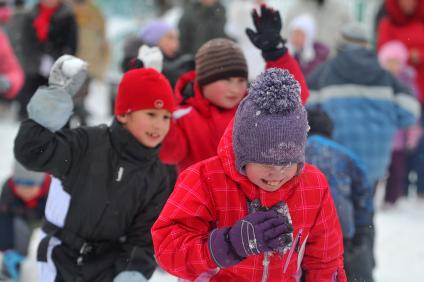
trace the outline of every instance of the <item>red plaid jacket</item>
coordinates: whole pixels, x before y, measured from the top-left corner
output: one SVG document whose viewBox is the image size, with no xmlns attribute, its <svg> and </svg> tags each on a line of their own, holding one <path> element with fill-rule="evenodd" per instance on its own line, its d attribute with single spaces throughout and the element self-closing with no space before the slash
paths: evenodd
<svg viewBox="0 0 424 282">
<path fill-rule="evenodd" d="M 194 96 L 189 98 L 184 101 L 185 105 L 180 107 L 174 115 L 175 120 L 172 125 L 170 131 L 161 146 L 160 159 L 165 163 L 177 165 L 179 172 L 198 162 L 216 155 L 217 148 L 223 134 L 227 126 L 234 116 L 237 108 L 226 110 L 221 109 L 214 105 L 204 98 L 201 89 L 196 80 L 196 73 L 193 71 L 185 74 L 180 78 L 176 85 L 175 93 L 178 105 L 184 100 L 182 93 L 187 84 L 193 83 Z M 308 89 L 303 75 L 296 60 L 288 53 L 274 61 L 267 61 L 266 69 L 271 67 L 288 69 L 299 82 L 301 86 L 301 98 L 304 105 L 309 95 Z"/>
<path fill-rule="evenodd" d="M 331 281 L 346 281 L 343 265 L 343 246 L 340 226 L 325 176 L 316 168 L 306 163 L 301 175 L 296 176 L 276 192 L 267 192 L 260 189 L 236 171 L 234 155 L 232 147 L 232 124 L 230 124 L 220 143 L 217 156 L 198 163 L 181 173 L 174 190 L 152 230 L 155 253 L 159 265 L 173 275 L 187 279 L 194 280 L 200 276 L 210 277 L 210 281 L 261 281 L 263 273 L 263 254 L 249 257 L 233 267 L 219 269 L 211 258 L 207 242 L 210 231 L 216 227 L 228 227 L 248 214 L 247 201 L 259 198 L 263 206 L 270 207 L 280 201 L 286 201 L 293 221 L 294 233 L 294 240 L 291 250 L 283 255 L 273 254 L 270 258 L 268 281 L 299 281 L 302 271 L 308 282 Z M 196 281 L 206 281 L 209 279 L 200 279 Z"/>
</svg>

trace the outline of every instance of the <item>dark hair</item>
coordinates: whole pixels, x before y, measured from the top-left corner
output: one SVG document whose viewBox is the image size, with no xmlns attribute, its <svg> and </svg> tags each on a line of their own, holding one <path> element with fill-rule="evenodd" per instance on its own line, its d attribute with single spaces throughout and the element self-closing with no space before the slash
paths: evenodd
<svg viewBox="0 0 424 282">
<path fill-rule="evenodd" d="M 308 122 L 310 127 L 310 131 L 307 133 L 310 135 L 314 135 L 314 134 L 326 136 L 325 137 L 331 138 L 334 126 L 332 121 L 326 112 L 319 106 L 314 106 L 316 107 L 308 108 L 307 110 L 308 118 Z"/>
</svg>

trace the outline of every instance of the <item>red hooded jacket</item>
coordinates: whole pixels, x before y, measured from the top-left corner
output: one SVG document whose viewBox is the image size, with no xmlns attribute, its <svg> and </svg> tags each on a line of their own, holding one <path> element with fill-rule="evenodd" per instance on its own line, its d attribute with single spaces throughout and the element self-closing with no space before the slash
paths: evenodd
<svg viewBox="0 0 424 282">
<path fill-rule="evenodd" d="M 302 271 L 306 277 L 306 282 L 329 281 L 346 281 L 343 265 L 343 249 L 342 234 L 334 205 L 325 176 L 316 168 L 306 163 L 302 172 L 274 192 L 267 192 L 259 188 L 236 170 L 232 141 L 232 124 L 230 124 L 218 147 L 218 156 L 200 162 L 181 173 L 174 190 L 157 220 L 152 228 L 153 243 L 157 260 L 160 266 L 170 273 L 182 278 L 193 280 L 200 276 L 210 279 L 204 281 L 261 281 L 264 269 L 263 264 L 264 255 L 250 256 L 235 266 L 219 269 L 210 256 L 208 245 L 208 234 L 215 228 L 232 226 L 235 222 L 248 214 L 247 201 L 259 199 L 263 206 L 270 207 L 281 201 L 287 202 L 293 223 L 294 242 L 290 250 L 282 256 L 274 254 L 270 257 L 268 281 L 299 281 Z"/>
<path fill-rule="evenodd" d="M 234 116 L 238 107 L 228 110 L 219 108 L 203 97 L 202 91 L 197 82 L 195 72 L 191 71 L 183 75 L 177 82 L 175 92 L 177 103 L 181 105 L 174 115 L 174 121 L 168 134 L 161 146 L 160 158 L 164 163 L 171 164 L 176 164 L 179 172 L 193 164 L 216 155 L 218 144 L 228 124 Z M 296 60 L 287 52 L 285 55 L 274 61 L 268 61 L 266 67 L 269 68 L 274 67 L 288 69 L 300 83 L 301 87 L 301 98 L 304 105 L 309 95 L 308 89 L 304 77 Z M 182 93 L 188 83 L 193 83 L 194 96 L 184 100 Z M 183 99 L 185 104 L 181 106 Z"/>
<path fill-rule="evenodd" d="M 379 49 L 385 43 L 392 40 L 398 40 L 404 43 L 408 50 L 417 49 L 419 53 L 420 61 L 419 63 L 414 63 L 410 60 L 409 62 L 415 69 L 417 73 L 416 78 L 416 83 L 418 86 L 420 94 L 419 99 L 422 104 L 424 104 L 424 35 L 424 10 L 424 0 L 418 0 L 418 7 L 413 15 L 407 16 L 403 13 L 398 4 L 398 0 L 386 0 L 385 3 L 387 14 L 381 21 L 378 28 L 377 48 Z"/>
</svg>

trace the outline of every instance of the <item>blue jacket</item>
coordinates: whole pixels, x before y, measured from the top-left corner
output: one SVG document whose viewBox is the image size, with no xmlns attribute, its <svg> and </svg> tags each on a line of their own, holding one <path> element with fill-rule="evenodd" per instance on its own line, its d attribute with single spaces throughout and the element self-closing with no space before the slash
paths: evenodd
<svg viewBox="0 0 424 282">
<path fill-rule="evenodd" d="M 320 103 L 334 123 L 333 137 L 335 141 L 351 149 L 365 162 L 371 183 L 385 176 L 389 164 L 394 133 L 399 128 L 406 127 L 414 124 L 419 114 L 419 104 L 411 94 L 409 89 L 403 85 L 388 72 L 382 69 L 374 52 L 368 49 L 354 45 L 345 45 L 333 59 L 317 67 L 315 71 L 306 79 L 311 93 L 308 104 Z"/>
<path fill-rule="evenodd" d="M 365 172 L 363 162 L 350 150 L 325 137 L 317 135 L 314 135 L 308 138 L 306 148 L 306 162 L 315 165 L 324 173 L 327 178 L 337 211 L 342 229 L 344 238 L 352 239 L 355 233 L 356 227 L 372 224 L 373 202 L 373 197 L 372 188 Z"/>
</svg>

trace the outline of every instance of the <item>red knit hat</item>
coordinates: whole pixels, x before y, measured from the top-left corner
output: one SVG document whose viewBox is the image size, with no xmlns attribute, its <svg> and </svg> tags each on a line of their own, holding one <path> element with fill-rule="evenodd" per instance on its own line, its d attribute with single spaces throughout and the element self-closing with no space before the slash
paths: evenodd
<svg viewBox="0 0 424 282">
<path fill-rule="evenodd" d="M 175 107 L 172 89 L 169 82 L 162 74 L 151 68 L 141 69 L 137 69 L 131 70 L 125 73 L 119 85 L 118 92 L 115 103 L 115 115 L 122 115 L 133 111 L 147 109 L 165 109 L 172 113 Z"/>
</svg>

